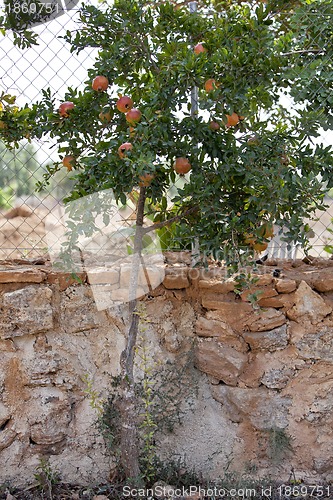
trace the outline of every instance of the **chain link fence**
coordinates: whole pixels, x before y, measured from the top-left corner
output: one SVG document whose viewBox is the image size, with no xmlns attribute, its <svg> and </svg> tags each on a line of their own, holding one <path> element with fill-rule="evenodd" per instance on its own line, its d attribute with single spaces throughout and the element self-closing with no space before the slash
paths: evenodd
<svg viewBox="0 0 333 500">
<path fill-rule="evenodd" d="M 71 184 L 65 172 L 57 175 L 46 191 L 37 193 L 36 183 L 41 180 L 47 165 L 59 160 L 56 144 L 50 141 L 24 141 L 18 150 L 8 151 L 5 147 L 0 145 L 0 259 L 34 258 L 48 255 L 48 251 L 45 236 L 45 221 L 49 213 L 56 214 L 62 199 L 69 190 Z M 38 44 L 23 50 L 14 45 L 12 36 L 10 32 L 0 38 L 1 76 L 1 90 L 15 96 L 18 106 L 35 102 L 42 99 L 42 89 L 50 88 L 60 103 L 68 86 L 80 87 L 87 78 L 87 69 L 94 63 L 95 51 L 88 49 L 78 55 L 71 54 L 69 45 L 61 38 L 67 30 L 78 30 L 79 14 L 79 4 L 57 18 L 33 28 L 38 35 Z"/>
<path fill-rule="evenodd" d="M 36 183 L 41 180 L 47 165 L 59 160 L 56 144 L 49 140 L 42 141 L 22 142 L 19 149 L 10 151 L 0 144 L 0 260 L 13 259 L 34 259 L 49 256 L 48 247 L 45 235 L 45 220 L 51 212 L 55 220 L 61 212 L 62 199 L 70 190 L 71 184 L 66 171 L 57 174 L 46 191 L 36 193 Z M 79 16 L 80 2 L 55 19 L 35 27 L 34 31 L 38 34 L 38 45 L 22 50 L 14 45 L 12 36 L 10 32 L 0 38 L 1 75 L 0 80 L 1 90 L 16 96 L 18 105 L 30 104 L 42 98 L 41 90 L 49 87 L 61 103 L 67 87 L 83 87 L 87 76 L 87 70 L 93 65 L 97 49 L 88 48 L 77 55 L 70 52 L 70 47 L 62 38 L 67 30 L 74 31 L 79 28 Z M 331 257 L 324 247 L 330 242 L 332 236 L 330 231 L 333 214 L 333 194 L 328 193 L 325 200 L 327 207 L 326 212 L 318 212 L 316 220 L 310 221 L 312 250 L 311 255 L 323 257 Z M 268 248 L 270 256 L 285 258 L 303 257 L 302 249 L 295 246 L 289 250 L 277 235 Z M 333 133 L 323 131 L 319 139 L 326 145 L 333 144 Z M 123 222 L 130 221 L 133 214 L 130 209 L 124 216 Z M 191 240 L 188 244 L 178 249 L 191 249 Z M 90 0 L 89 4 L 97 4 L 97 0 Z M 173 193 L 178 186 L 172 186 Z"/>
</svg>

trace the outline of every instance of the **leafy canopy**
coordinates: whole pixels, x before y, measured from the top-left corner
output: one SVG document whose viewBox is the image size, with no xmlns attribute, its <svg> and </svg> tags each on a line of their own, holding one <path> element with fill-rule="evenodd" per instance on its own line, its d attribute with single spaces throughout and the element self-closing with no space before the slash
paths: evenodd
<svg viewBox="0 0 333 500">
<path fill-rule="evenodd" d="M 30 133 L 38 138 L 48 134 L 59 143 L 59 156 L 72 155 L 76 160 L 73 172 L 77 180 L 68 201 L 110 187 L 122 203 L 137 187 L 143 174 L 153 174 L 154 178 L 146 190 L 149 202 L 147 210 L 159 221 L 181 213 L 182 235 L 198 236 L 201 246 L 209 251 L 248 246 L 249 234 L 261 242 L 267 240 L 260 226 L 269 221 L 288 227 L 287 240 L 306 241 L 303 219 L 322 206 L 325 189 L 333 185 L 331 172 L 333 161 L 332 150 L 313 140 L 320 136 L 320 129 L 329 130 L 333 127 L 332 99 L 333 62 L 332 4 L 330 0 L 300 0 L 291 2 L 272 0 L 267 2 L 207 1 L 193 14 L 187 6 L 168 2 L 148 2 L 141 0 L 116 0 L 112 5 L 84 6 L 81 11 L 81 28 L 75 32 L 67 32 L 66 37 L 74 52 L 86 51 L 90 46 L 99 48 L 96 63 L 88 72 L 84 90 L 69 89 L 62 100 L 74 102 L 75 107 L 65 119 L 59 116 L 57 103 L 49 90 L 44 90 L 44 99 L 30 110 Z M 172 167 L 176 157 L 187 157 L 193 167 L 183 186 L 174 196 L 172 214 L 167 203 L 167 189 L 178 178 Z M 120 95 L 128 95 L 142 114 L 141 121 L 131 130 L 123 114 L 117 110 L 116 103 Z M 105 92 L 94 91 L 90 84 L 97 75 L 106 76 L 111 84 Z M 118 156 L 118 147 L 129 141 L 133 147 L 123 159 Z M 197 88 L 197 109 L 191 106 L 190 97 L 192 88 Z M 226 127 L 227 115 L 238 115 L 238 124 Z M 99 117 L 102 110 L 111 114 L 110 123 L 102 123 Z M 212 91 L 204 90 L 207 79 L 216 80 Z M 192 48 L 201 42 L 206 50 L 197 55 Z M 49 170 L 46 180 L 63 166 L 59 163 Z M 211 130 L 210 121 L 218 122 L 220 129 Z"/>
</svg>

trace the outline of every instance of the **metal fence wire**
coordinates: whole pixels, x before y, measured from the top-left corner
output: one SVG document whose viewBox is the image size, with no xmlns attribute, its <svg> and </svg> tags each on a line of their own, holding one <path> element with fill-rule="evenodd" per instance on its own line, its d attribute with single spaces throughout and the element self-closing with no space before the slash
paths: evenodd
<svg viewBox="0 0 333 500">
<path fill-rule="evenodd" d="M 47 191 L 37 193 L 36 184 L 42 178 L 46 165 L 59 160 L 57 150 L 51 139 L 47 141 L 23 141 L 19 149 L 10 151 L 0 143 L 0 260 L 11 259 L 32 259 L 49 256 L 45 225 L 47 217 L 51 213 L 55 219 L 61 213 L 62 199 L 69 192 L 71 184 L 66 171 L 57 173 Z M 78 54 L 71 53 L 69 45 L 61 38 L 68 30 L 73 31 L 79 28 L 79 15 L 80 3 L 73 2 L 77 5 L 50 21 L 32 28 L 38 35 L 38 45 L 23 50 L 14 45 L 12 34 L 0 35 L 0 47 L 1 69 L 0 90 L 16 96 L 18 106 L 35 102 L 42 99 L 41 89 L 50 87 L 56 98 L 61 101 L 68 87 L 77 88 L 83 87 L 89 69 L 94 63 L 97 49 L 88 48 Z M 333 197 L 328 193 L 325 200 L 328 207 L 325 212 L 318 212 L 315 220 L 309 222 L 313 233 L 310 241 L 312 245 L 311 254 L 315 256 L 331 257 L 324 249 L 333 236 L 330 231 L 333 214 Z M 280 237 L 276 236 L 270 244 L 268 249 L 270 256 L 282 258 L 293 258 L 305 256 L 301 248 L 296 246 L 289 249 Z M 322 132 L 320 138 L 324 145 L 332 144 L 333 139 L 331 131 Z M 98 4 L 98 0 L 91 0 L 85 4 Z M 131 214 L 127 213 L 123 220 L 131 219 Z M 185 247 L 191 248 L 190 240 Z"/>
</svg>

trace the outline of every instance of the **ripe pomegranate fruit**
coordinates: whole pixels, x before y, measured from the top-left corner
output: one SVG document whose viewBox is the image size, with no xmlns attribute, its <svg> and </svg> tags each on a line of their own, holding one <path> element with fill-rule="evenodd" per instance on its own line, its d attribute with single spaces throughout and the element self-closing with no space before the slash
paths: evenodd
<svg viewBox="0 0 333 500">
<path fill-rule="evenodd" d="M 207 52 L 207 50 L 203 45 L 202 43 L 197 43 L 199 44 L 196 44 L 193 50 L 194 50 L 194 53 L 198 55 L 199 54 Z"/>
<path fill-rule="evenodd" d="M 174 170 L 180 175 L 183 175 L 187 173 L 191 170 L 192 167 L 191 164 L 187 158 L 183 157 L 177 157 L 173 165 Z"/>
<path fill-rule="evenodd" d="M 99 114 L 99 117 L 100 121 L 104 124 L 110 123 L 111 119 L 112 119 L 112 115 L 109 109 L 104 109 L 106 110 L 102 110 Z"/>
<path fill-rule="evenodd" d="M 127 142 L 125 143 L 123 143 L 118 149 L 118 153 L 120 157 L 121 158 L 125 158 L 127 152 L 132 150 L 133 149 L 133 145 L 131 143 Z"/>
<path fill-rule="evenodd" d="M 63 164 L 67 169 L 68 171 L 72 171 L 73 167 L 75 166 L 76 160 L 74 156 L 72 155 L 67 155 L 63 158 L 62 162 Z"/>
<path fill-rule="evenodd" d="M 206 91 L 207 92 L 211 92 L 215 90 L 216 90 L 219 85 L 216 81 L 215 79 L 209 79 L 205 82 L 204 87 Z"/>
<path fill-rule="evenodd" d="M 209 128 L 214 131 L 216 131 L 220 129 L 220 127 L 219 123 L 215 121 L 211 121 L 209 124 Z"/>
<path fill-rule="evenodd" d="M 142 114 L 140 110 L 136 108 L 132 108 L 131 110 L 126 113 L 125 118 L 126 116 L 126 120 L 130 125 L 134 126 L 141 120 Z"/>
<path fill-rule="evenodd" d="M 230 115 L 226 115 L 227 119 L 226 126 L 228 128 L 237 125 L 239 122 L 239 117 L 237 113 L 234 112 Z"/>
<path fill-rule="evenodd" d="M 145 173 L 139 176 L 140 181 L 139 184 L 140 187 L 146 187 L 150 186 L 151 183 L 155 176 L 153 175 L 155 174 Z"/>
<path fill-rule="evenodd" d="M 123 97 L 119 98 L 116 104 L 117 109 L 121 112 L 126 113 L 131 110 L 134 104 L 131 98 L 127 96 L 121 96 Z"/>
<path fill-rule="evenodd" d="M 98 75 L 100 76 L 96 76 L 92 82 L 92 86 L 93 90 L 100 92 L 106 91 L 109 85 L 109 82 L 107 77 Z"/>
<path fill-rule="evenodd" d="M 70 101 L 66 101 L 62 103 L 61 103 L 59 107 L 59 113 L 61 117 L 65 117 L 65 118 L 69 116 L 69 112 L 75 107 L 74 103 Z"/>
</svg>

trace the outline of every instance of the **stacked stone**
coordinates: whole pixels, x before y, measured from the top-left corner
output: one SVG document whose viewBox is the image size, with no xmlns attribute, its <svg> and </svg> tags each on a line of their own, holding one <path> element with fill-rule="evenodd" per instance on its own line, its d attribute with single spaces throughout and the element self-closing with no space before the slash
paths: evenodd
<svg viewBox="0 0 333 500">
<path fill-rule="evenodd" d="M 175 360 L 177 355 L 196 343 L 194 361 L 203 391 L 202 400 L 196 402 L 197 414 L 189 417 L 182 433 L 164 442 L 165 448 L 179 446 L 195 458 L 197 467 L 205 468 L 205 458 L 213 449 L 217 461 L 208 465 L 213 475 L 229 457 L 228 450 L 215 454 L 216 437 L 233 448 L 234 462 L 243 467 L 250 461 L 260 470 L 271 474 L 274 466 L 267 450 L 269 431 L 278 429 L 290 436 L 292 451 L 285 456 L 282 471 L 287 475 L 292 469 L 309 478 L 328 481 L 333 479 L 332 425 L 333 419 L 333 268 L 283 264 L 279 279 L 274 277 L 273 268 L 263 267 L 255 283 L 241 293 L 235 293 L 236 282 L 226 276 L 226 271 L 221 267 L 192 268 L 189 253 L 167 254 L 163 283 L 144 299 L 149 322 L 152 356 L 158 361 Z M 32 477 L 41 456 L 48 455 L 67 481 L 88 483 L 98 476 L 100 480 L 108 477 L 111 460 L 105 452 L 103 441 L 93 426 L 96 416 L 86 396 L 84 378 L 88 374 L 94 381 L 94 389 L 106 396 L 111 375 L 117 374 L 128 323 L 126 303 L 98 312 L 91 289 L 91 285 L 108 286 L 108 278 L 120 284 L 128 283 L 128 267 L 120 268 L 116 278 L 114 270 L 100 269 L 88 276 L 80 272 L 81 285 L 68 273 L 58 272 L 47 266 L 7 266 L 0 267 L 0 459 L 3 465 L 3 480 L 17 482 Z M 195 446 L 191 449 L 191 440 L 195 435 Z"/>
</svg>

